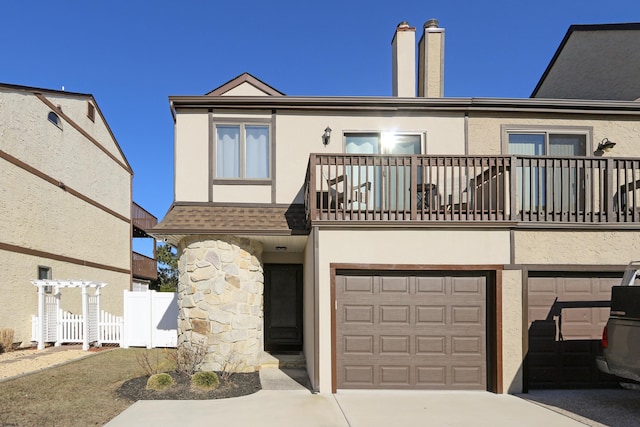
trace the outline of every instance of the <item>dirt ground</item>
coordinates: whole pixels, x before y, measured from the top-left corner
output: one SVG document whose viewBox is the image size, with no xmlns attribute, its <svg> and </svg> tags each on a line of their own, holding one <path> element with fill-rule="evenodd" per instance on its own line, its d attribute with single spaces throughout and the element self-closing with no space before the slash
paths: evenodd
<svg viewBox="0 0 640 427">
<path fill-rule="evenodd" d="M 0 380 L 6 379 L 58 365 L 92 355 L 95 350 L 91 351 L 83 351 L 79 345 L 67 345 L 58 347 L 49 347 L 42 350 L 37 350 L 34 348 L 17 350 L 4 353 L 0 353 Z"/>
</svg>

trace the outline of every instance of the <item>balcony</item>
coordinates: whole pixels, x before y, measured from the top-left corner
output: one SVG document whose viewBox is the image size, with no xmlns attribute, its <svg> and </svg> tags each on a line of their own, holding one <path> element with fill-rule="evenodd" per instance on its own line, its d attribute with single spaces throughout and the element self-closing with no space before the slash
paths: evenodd
<svg viewBox="0 0 640 427">
<path fill-rule="evenodd" d="M 383 222 L 396 221 L 430 223 L 490 223 L 570 226 L 609 223 L 634 228 L 640 225 L 640 158 L 529 156 L 477 156 L 312 154 L 308 164 L 305 193 L 307 223 L 332 222 Z"/>
<path fill-rule="evenodd" d="M 131 216 L 132 220 L 134 237 L 149 237 L 145 231 L 148 230 L 157 225 L 158 221 L 156 217 L 134 202 L 132 202 L 131 212 Z"/>
<path fill-rule="evenodd" d="M 133 277 L 136 278 L 150 280 L 157 280 L 157 261 L 154 259 L 143 255 L 136 252 L 132 252 L 132 267 Z"/>
</svg>

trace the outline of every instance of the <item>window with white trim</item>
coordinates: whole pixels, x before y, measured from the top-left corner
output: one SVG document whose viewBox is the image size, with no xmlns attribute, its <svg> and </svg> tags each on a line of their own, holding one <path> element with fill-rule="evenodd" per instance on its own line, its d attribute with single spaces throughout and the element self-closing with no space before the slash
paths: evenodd
<svg viewBox="0 0 640 427">
<path fill-rule="evenodd" d="M 270 166 L 270 128 L 269 124 L 253 123 L 217 123 L 215 127 L 215 179 L 232 179 L 261 180 L 270 179 L 271 175 Z"/>
</svg>

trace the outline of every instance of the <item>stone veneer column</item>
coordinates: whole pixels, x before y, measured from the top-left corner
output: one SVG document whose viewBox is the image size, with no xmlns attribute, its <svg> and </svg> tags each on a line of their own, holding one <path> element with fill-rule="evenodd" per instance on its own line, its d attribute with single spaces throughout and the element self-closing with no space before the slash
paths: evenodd
<svg viewBox="0 0 640 427">
<path fill-rule="evenodd" d="M 200 370 L 217 371 L 230 367 L 237 371 L 249 372 L 259 369 L 261 355 L 263 351 L 263 301 L 264 279 L 261 260 L 262 243 L 233 236 L 194 236 L 183 239 L 180 243 L 178 302 L 179 309 L 178 326 L 178 347 L 204 343 L 208 351 Z"/>
</svg>

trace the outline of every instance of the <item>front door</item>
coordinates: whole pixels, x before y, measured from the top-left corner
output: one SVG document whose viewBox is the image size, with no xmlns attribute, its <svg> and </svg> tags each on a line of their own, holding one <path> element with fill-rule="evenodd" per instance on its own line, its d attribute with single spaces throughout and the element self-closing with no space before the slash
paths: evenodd
<svg viewBox="0 0 640 427">
<path fill-rule="evenodd" d="M 281 351 L 302 351 L 302 265 L 288 264 L 266 264 L 265 269 L 264 315 L 265 323 L 265 350 L 274 352 Z"/>
</svg>

